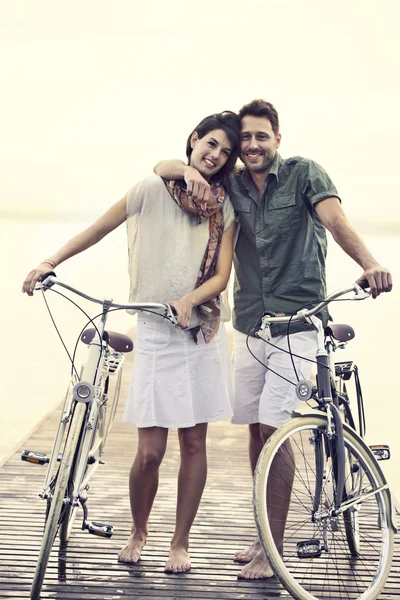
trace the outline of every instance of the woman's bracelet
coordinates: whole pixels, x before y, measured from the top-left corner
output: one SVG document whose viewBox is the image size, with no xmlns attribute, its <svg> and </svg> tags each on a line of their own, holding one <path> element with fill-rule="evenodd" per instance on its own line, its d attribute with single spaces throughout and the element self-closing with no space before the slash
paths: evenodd
<svg viewBox="0 0 400 600">
<path fill-rule="evenodd" d="M 57 265 L 55 261 L 50 259 L 45 259 L 47 260 L 42 261 L 42 265 L 43 263 L 48 264 L 49 264 L 53 267 L 51 268 L 56 268 Z"/>
</svg>

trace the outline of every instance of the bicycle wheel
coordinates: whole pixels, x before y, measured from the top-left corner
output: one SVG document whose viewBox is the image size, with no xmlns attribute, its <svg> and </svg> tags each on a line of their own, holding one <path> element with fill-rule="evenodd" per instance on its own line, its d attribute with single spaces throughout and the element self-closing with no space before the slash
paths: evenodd
<svg viewBox="0 0 400 600">
<path fill-rule="evenodd" d="M 290 594 L 300 600 L 338 599 L 343 598 L 348 600 L 377 598 L 389 574 L 393 554 L 394 534 L 391 525 L 390 499 L 387 490 L 377 491 L 385 484 L 382 472 L 364 442 L 348 427 L 344 425 L 344 441 L 346 452 L 362 471 L 363 477 L 362 487 L 355 487 L 352 491 L 351 501 L 359 500 L 358 523 L 359 548 L 357 558 L 352 555 L 347 540 L 342 510 L 335 516 L 330 485 L 335 486 L 332 464 L 326 452 L 321 453 L 321 446 L 327 438 L 327 415 L 318 414 L 294 419 L 276 431 L 264 447 L 259 459 L 255 474 L 254 497 L 255 518 L 262 547 L 275 573 Z M 283 548 L 277 548 L 273 536 L 279 528 L 284 528 Z M 284 498 L 289 499 L 287 515 L 282 515 L 277 509 L 276 502 L 280 507 Z M 324 459 L 323 481 L 321 484 L 321 455 Z M 269 502 L 267 507 L 267 489 Z M 316 490 L 320 497 L 316 499 Z"/>
<path fill-rule="evenodd" d="M 354 558 L 358 557 L 360 550 L 359 510 L 361 510 L 358 508 L 353 507 L 343 512 L 343 519 L 346 537 L 350 553 Z M 348 454 L 345 460 L 345 492 L 343 500 L 351 499 L 360 493 L 362 479 L 360 466 L 355 461 L 353 456 Z M 359 478 L 360 484 L 356 483 Z M 358 469 L 357 473 L 354 469 Z"/>
<path fill-rule="evenodd" d="M 109 418 L 107 423 L 106 434 L 106 438 L 111 428 L 118 407 L 121 387 L 123 370 L 123 367 L 120 367 L 118 371 L 116 382 L 115 382 L 112 402 L 112 406 Z M 105 444 L 105 439 L 104 442 Z"/>
<path fill-rule="evenodd" d="M 362 474 L 362 470 L 357 462 L 351 452 L 345 451 L 345 469 L 344 492 L 343 501 L 350 499 L 360 492 L 363 479 Z M 357 557 L 360 549 L 360 541 L 358 515 L 358 509 L 354 507 L 343 512 L 344 527 L 349 550 L 353 557 Z M 356 431 L 356 427 L 351 410 L 346 388 L 342 391 L 342 386 L 340 386 L 338 397 L 339 410 L 343 421 L 351 428 Z"/>
<path fill-rule="evenodd" d="M 354 454 L 346 450 L 345 455 L 345 462 L 344 501 L 349 500 L 361 493 L 363 478 L 363 471 Z M 360 550 L 359 512 L 359 508 L 353 507 L 343 512 L 344 527 L 349 550 L 353 557 L 357 557 Z M 344 410 L 344 422 L 349 426 L 354 428 L 354 421 L 350 412 L 350 407 L 348 410 Z"/>
<path fill-rule="evenodd" d="M 86 405 L 81 403 L 77 403 L 73 415 L 70 429 L 66 440 L 62 458 L 53 495 L 48 513 L 38 558 L 31 589 L 31 600 L 36 600 L 40 597 L 40 593 L 51 550 L 56 535 L 71 470 L 82 427 L 85 414 Z"/>
<path fill-rule="evenodd" d="M 76 516 L 78 508 L 77 506 L 73 507 L 69 504 L 65 506 L 64 513 L 62 519 L 59 530 L 59 538 L 61 543 L 65 544 L 69 539 Z"/>
</svg>

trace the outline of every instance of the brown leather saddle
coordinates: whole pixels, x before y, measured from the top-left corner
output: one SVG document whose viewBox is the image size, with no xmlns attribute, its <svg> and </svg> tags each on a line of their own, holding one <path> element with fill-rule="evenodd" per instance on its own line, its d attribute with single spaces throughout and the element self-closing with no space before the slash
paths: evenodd
<svg viewBox="0 0 400 600">
<path fill-rule="evenodd" d="M 109 331 L 104 331 L 103 338 L 109 346 L 118 352 L 125 353 L 131 352 L 133 349 L 133 341 L 129 336 L 115 332 Z M 95 328 L 87 328 L 81 335 L 81 341 L 87 345 L 91 343 L 96 333 Z"/>
<path fill-rule="evenodd" d="M 344 324 L 331 324 L 326 327 L 324 331 L 326 336 L 329 336 L 333 338 L 338 341 L 345 342 L 350 340 L 354 338 L 355 334 L 354 330 L 351 326 Z"/>
</svg>

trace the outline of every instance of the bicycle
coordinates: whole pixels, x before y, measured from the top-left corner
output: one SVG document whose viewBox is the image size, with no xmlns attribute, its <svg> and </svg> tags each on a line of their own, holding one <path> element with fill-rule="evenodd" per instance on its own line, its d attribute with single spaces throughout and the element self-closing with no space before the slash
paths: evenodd
<svg viewBox="0 0 400 600">
<path fill-rule="evenodd" d="M 357 369 L 350 361 L 335 364 L 332 353 L 354 337 L 354 331 L 347 325 L 332 325 L 324 331 L 321 320 L 315 316 L 322 308 L 343 295 L 354 292 L 353 300 L 365 299 L 369 294 L 354 284 L 328 296 L 311 310 L 304 309 L 291 316 L 277 316 L 266 314 L 256 335 L 271 344 L 270 327 L 273 323 L 290 323 L 300 321 L 310 323 L 317 330 L 318 348 L 316 355 L 317 375 L 316 385 L 308 381 L 298 379 L 296 389 L 298 399 L 313 403 L 310 409 L 295 413 L 289 422 L 274 432 L 263 448 L 255 471 L 253 498 L 255 519 L 261 544 L 274 572 L 282 584 L 293 597 L 300 600 L 314 600 L 338 598 L 370 600 L 376 599 L 384 587 L 391 567 L 395 535 L 397 528 L 394 507 L 387 482 L 377 461 L 390 458 L 389 446 L 367 446 L 363 438 L 365 431 L 365 417 Z M 268 504 L 277 500 L 278 493 L 280 505 L 286 501 L 287 517 L 282 517 L 280 526 L 284 528 L 283 551 L 274 544 L 273 532 L 280 524 L 269 521 Z M 353 372 L 355 380 L 358 400 L 359 435 L 350 408 L 346 384 Z M 282 466 L 279 473 L 274 463 Z"/>
<path fill-rule="evenodd" d="M 94 326 L 81 331 L 78 339 L 88 346 L 87 356 L 79 374 L 75 367 L 73 355 L 71 379 L 65 399 L 57 432 L 50 456 L 30 450 L 23 450 L 21 460 L 37 464 L 48 465 L 44 486 L 39 496 L 46 501 L 45 526 L 30 594 L 32 600 L 39 598 L 52 546 L 59 531 L 60 543 L 67 544 L 80 505 L 83 511 L 82 529 L 102 537 L 111 538 L 114 527 L 98 522 L 88 522 L 87 500 L 90 480 L 100 464 L 104 464 L 101 458 L 106 440 L 117 409 L 125 353 L 132 351 L 134 343 L 128 336 L 106 330 L 107 317 L 111 310 L 128 309 L 154 313 L 176 325 L 177 321 L 172 309 L 168 304 L 147 303 L 135 304 L 118 304 L 109 299 L 100 300 L 89 296 L 57 279 L 53 271 L 43 275 L 36 288 L 44 292 L 57 285 L 101 306 L 101 313 L 88 321 Z M 109 393 L 110 377 L 117 377 L 108 418 L 106 405 L 110 404 Z"/>
</svg>

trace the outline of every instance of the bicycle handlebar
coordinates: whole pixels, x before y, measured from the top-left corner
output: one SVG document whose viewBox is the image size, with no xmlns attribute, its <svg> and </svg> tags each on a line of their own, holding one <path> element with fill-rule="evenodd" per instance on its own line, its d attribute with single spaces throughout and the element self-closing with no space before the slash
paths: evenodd
<svg viewBox="0 0 400 600">
<path fill-rule="evenodd" d="M 55 284 L 68 290 L 92 302 L 102 305 L 106 304 L 108 308 L 126 309 L 142 311 L 159 311 L 161 316 L 170 321 L 174 326 L 178 323 L 172 307 L 168 304 L 160 303 L 137 303 L 121 304 L 115 303 L 110 299 L 100 299 L 92 297 L 69 285 L 59 280 L 58 279 L 53 271 L 51 271 L 43 274 L 38 282 L 38 289 L 46 290 L 50 288 Z"/>
<path fill-rule="evenodd" d="M 332 301 L 350 292 L 354 292 L 356 296 L 350 300 L 362 300 L 368 298 L 371 293 L 366 291 L 358 284 L 354 283 L 350 286 L 339 290 L 329 295 L 313 308 L 309 309 L 304 309 L 299 311 L 293 315 L 278 316 L 268 315 L 268 314 L 262 317 L 262 323 L 261 328 L 264 329 L 272 324 L 279 323 L 294 323 L 300 321 L 304 321 L 309 317 L 313 316 L 326 306 Z"/>
</svg>

